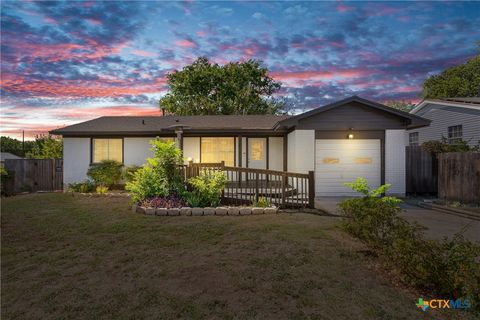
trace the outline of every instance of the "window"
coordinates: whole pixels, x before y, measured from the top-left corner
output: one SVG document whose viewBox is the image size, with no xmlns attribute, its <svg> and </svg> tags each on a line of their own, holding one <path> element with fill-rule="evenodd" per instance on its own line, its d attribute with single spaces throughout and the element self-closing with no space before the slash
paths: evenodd
<svg viewBox="0 0 480 320">
<path fill-rule="evenodd" d="M 258 139 L 252 138 L 248 140 L 250 145 L 251 143 L 251 152 L 250 159 L 252 160 L 256 160 L 261 161 L 265 160 L 265 149 L 264 151 L 265 145 L 265 139 L 261 138 Z"/>
<path fill-rule="evenodd" d="M 461 141 L 463 136 L 463 132 L 462 125 L 455 125 L 457 126 L 452 126 L 448 127 L 448 143 L 453 144 L 457 143 Z"/>
<path fill-rule="evenodd" d="M 409 133 L 409 145 L 412 146 L 418 146 L 419 144 L 419 133 L 417 132 L 412 132 L 414 133 Z"/>
<path fill-rule="evenodd" d="M 93 155 L 92 160 L 93 163 L 97 163 L 103 160 L 114 160 L 119 162 L 123 162 L 123 139 L 92 139 L 92 151 Z"/>
<path fill-rule="evenodd" d="M 234 166 L 235 146 L 233 137 L 201 137 L 201 163 L 218 163 L 224 161 L 226 166 Z"/>
</svg>

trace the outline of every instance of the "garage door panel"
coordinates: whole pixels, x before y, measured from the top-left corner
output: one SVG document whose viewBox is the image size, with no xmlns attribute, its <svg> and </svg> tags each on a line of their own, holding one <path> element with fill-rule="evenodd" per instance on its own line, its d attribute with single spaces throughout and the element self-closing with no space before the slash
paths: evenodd
<svg viewBox="0 0 480 320">
<path fill-rule="evenodd" d="M 358 194 L 343 184 L 352 181 L 359 177 L 365 177 L 372 187 L 380 186 L 381 176 L 381 167 L 380 140 L 346 139 L 331 140 L 317 139 L 316 144 L 315 172 L 316 190 L 317 196 L 336 195 L 343 195 L 354 196 Z"/>
</svg>

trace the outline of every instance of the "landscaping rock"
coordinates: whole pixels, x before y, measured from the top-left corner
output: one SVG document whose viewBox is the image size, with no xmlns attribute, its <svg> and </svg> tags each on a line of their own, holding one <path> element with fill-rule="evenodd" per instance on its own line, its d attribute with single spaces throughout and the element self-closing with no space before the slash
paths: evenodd
<svg viewBox="0 0 480 320">
<path fill-rule="evenodd" d="M 264 209 L 264 213 L 267 214 L 277 214 L 278 212 L 278 207 L 268 207 Z"/>
<path fill-rule="evenodd" d="M 250 207 L 241 207 L 239 211 L 240 215 L 250 215 L 252 212 L 252 208 Z"/>
<path fill-rule="evenodd" d="M 215 211 L 216 209 L 212 207 L 205 207 L 203 210 L 203 214 L 206 215 L 215 215 Z"/>
<path fill-rule="evenodd" d="M 240 211 L 238 207 L 229 207 L 228 210 L 228 215 L 234 216 L 235 215 L 239 215 L 239 211 Z"/>
<path fill-rule="evenodd" d="M 153 208 L 149 207 L 145 209 L 145 214 L 148 215 L 155 215 L 155 208 Z"/>
<path fill-rule="evenodd" d="M 168 215 L 171 216 L 176 216 L 180 215 L 180 209 L 176 208 L 170 208 L 172 209 L 168 209 Z"/>
<path fill-rule="evenodd" d="M 145 209 L 145 207 L 137 206 L 136 212 L 138 213 L 145 214 L 146 207 Z"/>
<path fill-rule="evenodd" d="M 257 215 L 264 214 L 264 208 L 260 207 L 254 207 L 250 210 L 252 210 L 252 214 Z"/>
<path fill-rule="evenodd" d="M 138 206 L 139 205 L 135 204 L 133 205 L 132 206 L 132 213 L 136 213 L 137 211 Z"/>
<path fill-rule="evenodd" d="M 228 211 L 228 208 L 224 207 L 217 207 L 215 210 L 215 214 L 218 215 L 222 216 L 227 215 Z"/>
<path fill-rule="evenodd" d="M 159 216 L 167 216 L 168 210 L 165 208 L 157 208 L 156 211 L 156 215 Z"/>
<path fill-rule="evenodd" d="M 191 216 L 192 214 L 192 208 L 190 207 L 182 207 L 180 210 L 180 215 L 185 216 Z"/>
<path fill-rule="evenodd" d="M 193 216 L 202 216 L 203 214 L 203 208 L 195 207 L 191 209 L 193 210 L 191 211 Z"/>
</svg>

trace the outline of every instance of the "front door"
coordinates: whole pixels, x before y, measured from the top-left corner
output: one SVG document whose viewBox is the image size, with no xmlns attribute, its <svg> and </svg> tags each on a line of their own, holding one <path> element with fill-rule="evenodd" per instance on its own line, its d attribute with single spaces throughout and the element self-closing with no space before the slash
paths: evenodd
<svg viewBox="0 0 480 320">
<path fill-rule="evenodd" d="M 268 168 L 267 167 L 267 157 L 266 138 L 248 138 L 248 168 L 264 169 Z"/>
</svg>

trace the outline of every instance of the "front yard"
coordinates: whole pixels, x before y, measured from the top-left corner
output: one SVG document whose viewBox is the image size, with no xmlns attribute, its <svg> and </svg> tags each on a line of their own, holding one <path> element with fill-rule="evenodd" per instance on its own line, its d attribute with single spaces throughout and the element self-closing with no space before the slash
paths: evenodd
<svg viewBox="0 0 480 320">
<path fill-rule="evenodd" d="M 93 198 L 63 194 L 34 194 L 2 199 L 2 303 L 2 319 L 56 319 L 101 318 L 107 319 L 158 318 L 250 318 L 370 319 L 450 319 L 469 315 L 455 309 L 445 314 L 431 309 L 424 313 L 415 306 L 420 293 L 391 285 L 394 281 L 383 274 L 376 265 L 377 259 L 364 254 L 365 248 L 336 227 L 338 219 L 307 214 L 286 214 L 238 217 L 158 217 L 133 214 L 128 205 L 128 199 L 103 197 Z"/>
</svg>

